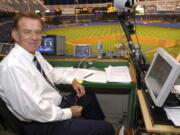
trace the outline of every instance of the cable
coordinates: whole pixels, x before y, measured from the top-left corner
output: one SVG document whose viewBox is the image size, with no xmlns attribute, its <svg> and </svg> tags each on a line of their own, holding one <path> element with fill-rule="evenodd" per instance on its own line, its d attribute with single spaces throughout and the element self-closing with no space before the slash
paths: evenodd
<svg viewBox="0 0 180 135">
<path fill-rule="evenodd" d="M 79 63 L 77 68 L 79 69 L 80 66 L 83 61 L 89 57 L 91 56 L 87 56 L 83 58 Z"/>
</svg>

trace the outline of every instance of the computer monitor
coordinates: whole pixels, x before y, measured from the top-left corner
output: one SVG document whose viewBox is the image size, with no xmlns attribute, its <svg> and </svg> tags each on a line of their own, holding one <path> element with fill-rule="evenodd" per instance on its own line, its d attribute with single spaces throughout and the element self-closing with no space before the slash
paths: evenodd
<svg viewBox="0 0 180 135">
<path fill-rule="evenodd" d="M 42 38 L 42 42 L 38 50 L 40 52 L 45 55 L 65 55 L 65 38 L 64 36 L 54 35 L 44 35 Z"/>
<path fill-rule="evenodd" d="M 3 45 L 2 43 L 0 48 L 1 54 L 5 54 L 6 55 L 10 52 L 14 45 L 12 44 L 4 43 Z"/>
<path fill-rule="evenodd" d="M 75 45 L 74 50 L 74 56 L 77 57 L 86 57 L 91 56 L 91 49 L 90 45 L 84 44 L 77 44 L 79 45 Z"/>
<path fill-rule="evenodd" d="M 52 35 L 48 35 L 50 36 L 43 36 L 42 42 L 38 50 L 40 52 L 43 54 L 48 54 L 55 55 L 56 47 L 56 36 Z"/>
<path fill-rule="evenodd" d="M 147 87 L 148 93 L 149 91 L 150 96 L 154 103 L 156 107 L 162 107 L 164 104 L 170 92 L 173 88 L 174 84 L 178 77 L 180 73 L 180 63 L 179 63 L 170 55 L 164 50 L 161 48 L 159 48 L 156 53 L 152 61 L 149 69 L 145 77 L 145 82 Z"/>
<path fill-rule="evenodd" d="M 125 12 L 129 12 L 131 10 L 134 3 L 134 0 L 114 0 L 114 5 L 116 12 L 121 13 Z"/>
</svg>

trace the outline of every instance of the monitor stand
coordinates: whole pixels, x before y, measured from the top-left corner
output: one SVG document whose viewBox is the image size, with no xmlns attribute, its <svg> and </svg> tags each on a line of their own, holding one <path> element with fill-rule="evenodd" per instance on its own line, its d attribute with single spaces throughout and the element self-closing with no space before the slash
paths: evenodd
<svg viewBox="0 0 180 135">
<path fill-rule="evenodd" d="M 151 114 L 153 123 L 156 124 L 170 125 L 174 125 L 173 124 L 170 120 L 169 121 L 166 115 L 166 113 L 163 108 L 164 107 L 156 107 L 153 101 L 152 100 L 150 95 L 148 91 L 145 91 L 144 94 L 147 105 L 148 104 L 147 106 L 150 113 Z"/>
</svg>

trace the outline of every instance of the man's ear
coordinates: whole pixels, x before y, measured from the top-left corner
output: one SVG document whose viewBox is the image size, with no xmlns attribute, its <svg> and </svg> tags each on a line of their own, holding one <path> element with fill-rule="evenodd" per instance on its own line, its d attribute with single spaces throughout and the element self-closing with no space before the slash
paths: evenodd
<svg viewBox="0 0 180 135">
<path fill-rule="evenodd" d="M 19 38 L 17 30 L 12 30 L 11 35 L 13 39 L 17 42 L 19 41 Z"/>
</svg>

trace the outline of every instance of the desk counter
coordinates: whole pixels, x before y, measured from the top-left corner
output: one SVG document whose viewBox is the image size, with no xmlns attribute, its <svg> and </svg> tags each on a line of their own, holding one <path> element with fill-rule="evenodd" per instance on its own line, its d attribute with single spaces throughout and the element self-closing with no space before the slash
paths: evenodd
<svg viewBox="0 0 180 135">
<path fill-rule="evenodd" d="M 157 133 L 175 133 L 180 134 L 180 127 L 176 127 L 172 125 L 167 125 L 157 124 L 153 124 L 152 119 L 153 116 L 151 116 L 149 110 L 148 112 L 148 107 L 146 101 L 142 90 L 138 90 L 137 92 L 138 96 L 138 98 L 141 110 L 143 117 L 143 118 L 145 125 L 146 129 L 148 132 Z"/>
<path fill-rule="evenodd" d="M 133 128 L 134 124 L 134 120 L 136 101 L 136 79 L 135 72 L 133 67 L 127 60 L 123 59 L 106 59 L 88 58 L 84 59 L 76 58 L 66 58 L 64 59 L 48 59 L 48 60 L 52 66 L 57 67 L 71 67 L 73 66 L 75 68 L 79 67 L 82 68 L 89 68 L 94 67 L 102 70 L 110 65 L 115 66 L 127 66 L 129 67 L 132 80 L 132 82 L 130 83 L 100 83 L 88 82 L 84 81 L 83 84 L 86 88 L 87 89 L 89 89 L 95 92 L 96 93 L 115 94 L 123 94 L 125 93 L 129 95 L 128 108 L 128 122 L 127 128 Z M 67 88 L 67 91 L 70 87 L 72 89 L 70 85 L 61 85 L 63 84 L 57 86 L 66 90 Z"/>
</svg>

